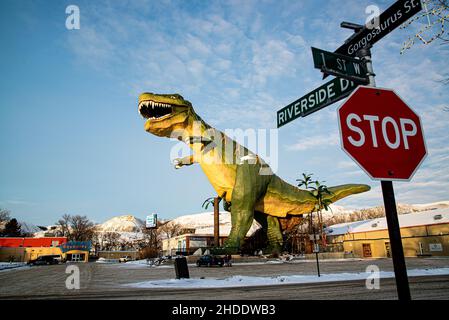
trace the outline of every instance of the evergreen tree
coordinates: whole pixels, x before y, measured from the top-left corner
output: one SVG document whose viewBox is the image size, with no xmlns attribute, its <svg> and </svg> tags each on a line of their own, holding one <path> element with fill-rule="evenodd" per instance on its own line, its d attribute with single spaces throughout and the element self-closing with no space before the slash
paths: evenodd
<svg viewBox="0 0 449 320">
<path fill-rule="evenodd" d="M 20 225 L 15 218 L 14 218 L 7 222 L 3 231 L 3 236 L 8 237 L 20 237 L 22 234 Z"/>
</svg>

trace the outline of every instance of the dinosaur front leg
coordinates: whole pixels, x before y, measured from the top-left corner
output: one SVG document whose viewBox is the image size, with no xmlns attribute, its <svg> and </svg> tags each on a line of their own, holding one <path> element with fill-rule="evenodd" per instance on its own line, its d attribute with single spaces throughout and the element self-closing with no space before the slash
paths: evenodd
<svg viewBox="0 0 449 320">
<path fill-rule="evenodd" d="M 181 158 L 174 159 L 173 162 L 175 169 L 179 169 L 184 166 L 189 166 L 194 164 L 195 163 L 193 155 L 191 155 Z"/>
<path fill-rule="evenodd" d="M 227 240 L 224 245 L 226 247 L 236 252 L 240 249 L 244 242 L 246 235 L 250 228 L 253 222 L 254 216 L 254 202 L 251 206 L 252 201 L 238 200 L 234 197 L 232 198 L 231 219 L 231 223 L 232 225 L 230 233 Z"/>
</svg>

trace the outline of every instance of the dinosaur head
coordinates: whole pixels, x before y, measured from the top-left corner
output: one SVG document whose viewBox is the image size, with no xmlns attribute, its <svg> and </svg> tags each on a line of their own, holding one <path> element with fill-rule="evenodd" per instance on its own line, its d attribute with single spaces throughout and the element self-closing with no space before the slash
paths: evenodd
<svg viewBox="0 0 449 320">
<path fill-rule="evenodd" d="M 138 103 L 138 110 L 141 116 L 146 119 L 145 127 L 145 131 L 161 137 L 170 137 L 173 131 L 185 129 L 188 126 L 189 120 L 194 114 L 193 108 L 190 102 L 186 100 L 179 94 L 162 94 L 144 93 L 139 96 Z"/>
</svg>

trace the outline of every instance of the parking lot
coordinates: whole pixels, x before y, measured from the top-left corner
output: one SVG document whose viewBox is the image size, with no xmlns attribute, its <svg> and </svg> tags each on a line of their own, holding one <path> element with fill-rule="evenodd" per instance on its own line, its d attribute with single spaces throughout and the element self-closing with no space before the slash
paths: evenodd
<svg viewBox="0 0 449 320">
<path fill-rule="evenodd" d="M 151 280 L 175 279 L 174 265 L 163 265 L 155 268 L 140 264 L 115 264 L 81 263 L 77 265 L 80 271 L 80 290 L 70 290 L 66 288 L 66 279 L 70 275 L 66 273 L 66 264 L 46 266 L 36 266 L 0 272 L 0 299 L 7 299 L 65 299 L 113 299 L 117 298 L 138 299 L 300 299 L 396 299 L 394 279 L 381 279 L 379 290 L 367 290 L 364 280 L 266 286 L 258 286 L 234 288 L 137 288 L 128 285 Z M 236 276 L 270 277 L 296 275 L 316 275 L 316 263 L 314 260 L 280 263 L 234 263 L 232 267 L 199 268 L 189 264 L 190 278 L 220 279 Z M 449 299 L 449 276 L 441 275 L 428 277 L 411 277 L 410 282 L 413 299 Z M 322 274 L 365 272 L 368 265 L 377 265 L 381 271 L 393 271 L 391 259 L 375 259 L 377 260 L 321 261 L 320 266 Z M 407 259 L 408 269 L 449 268 L 449 259 L 416 259 Z"/>
</svg>

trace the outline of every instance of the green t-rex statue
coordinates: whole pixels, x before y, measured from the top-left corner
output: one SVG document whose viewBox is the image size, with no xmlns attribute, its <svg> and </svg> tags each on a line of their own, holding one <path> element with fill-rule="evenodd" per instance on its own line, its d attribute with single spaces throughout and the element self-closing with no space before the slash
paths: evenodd
<svg viewBox="0 0 449 320">
<path fill-rule="evenodd" d="M 263 226 L 267 236 L 271 250 L 279 250 L 283 242 L 281 226 L 279 219 L 284 219 L 310 213 L 316 205 L 316 198 L 308 191 L 300 189 L 289 184 L 271 172 L 270 168 L 262 159 L 221 132 L 213 128 L 203 121 L 195 112 L 190 102 L 178 94 L 162 94 L 144 93 L 139 96 L 138 103 L 139 113 L 146 119 L 145 126 L 145 131 L 160 137 L 171 137 L 185 142 L 192 150 L 192 155 L 175 161 L 176 168 L 196 163 L 200 165 L 219 197 L 224 199 L 225 209 L 231 212 L 232 228 L 225 245 L 231 251 L 241 247 L 254 218 Z M 330 194 L 324 198 L 334 202 L 347 196 L 371 190 L 369 186 L 357 184 L 349 184 L 329 188 Z"/>
</svg>

